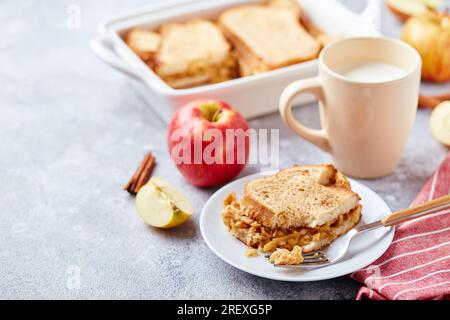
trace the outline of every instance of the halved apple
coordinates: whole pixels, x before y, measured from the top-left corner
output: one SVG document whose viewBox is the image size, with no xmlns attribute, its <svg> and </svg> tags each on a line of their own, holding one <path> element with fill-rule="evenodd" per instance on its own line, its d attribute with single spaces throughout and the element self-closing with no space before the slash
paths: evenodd
<svg viewBox="0 0 450 320">
<path fill-rule="evenodd" d="M 446 145 L 450 146 L 450 101 L 445 101 L 438 105 L 433 111 L 430 117 L 430 123 L 431 131 L 433 135 L 437 140 Z"/>
<path fill-rule="evenodd" d="M 437 10 L 443 0 L 385 0 L 387 7 L 398 17 L 402 20 L 405 20 L 412 16 L 420 15 L 430 10 Z"/>
<path fill-rule="evenodd" d="M 136 197 L 136 203 L 137 211 L 145 222 L 152 226 L 160 228 L 170 228 L 175 227 L 185 222 L 193 213 L 193 206 L 189 199 L 180 191 L 168 182 L 153 176 L 149 182 L 140 189 Z"/>
</svg>

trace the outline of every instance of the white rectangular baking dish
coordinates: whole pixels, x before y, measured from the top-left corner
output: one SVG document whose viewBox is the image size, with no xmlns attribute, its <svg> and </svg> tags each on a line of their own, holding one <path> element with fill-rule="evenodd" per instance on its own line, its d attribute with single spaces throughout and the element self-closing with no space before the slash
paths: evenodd
<svg viewBox="0 0 450 320">
<path fill-rule="evenodd" d="M 173 89 L 164 82 L 143 62 L 128 47 L 122 38 L 129 29 L 138 26 L 156 28 L 164 22 L 173 21 L 186 21 L 195 17 L 215 18 L 224 9 L 241 4 L 258 3 L 265 2 L 260 0 L 185 0 L 173 2 L 164 2 L 127 13 L 104 21 L 100 23 L 98 35 L 91 40 L 90 45 L 94 52 L 104 61 L 113 67 L 141 81 L 147 88 L 149 103 L 158 114 L 167 122 L 178 107 L 193 99 L 200 98 L 214 98 L 224 100 L 233 106 L 247 118 L 254 117 L 273 112 L 278 109 L 278 99 L 283 89 L 290 83 L 296 80 L 310 77 L 315 75 L 317 71 L 317 60 L 310 61 L 260 74 L 231 80 L 225 82 L 188 89 Z M 379 17 L 380 5 L 379 0 L 369 0 L 367 7 L 361 14 L 356 14 L 350 11 L 336 0 L 300 0 L 300 4 L 315 24 L 327 33 L 348 37 L 355 36 L 380 36 L 375 23 Z M 310 101 L 307 97 L 297 103 Z"/>
</svg>

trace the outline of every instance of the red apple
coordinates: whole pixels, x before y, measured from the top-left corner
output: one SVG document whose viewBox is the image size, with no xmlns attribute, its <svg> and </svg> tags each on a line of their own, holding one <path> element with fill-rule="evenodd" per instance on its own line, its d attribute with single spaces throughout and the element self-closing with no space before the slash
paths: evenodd
<svg viewBox="0 0 450 320">
<path fill-rule="evenodd" d="M 209 99 L 193 101 L 181 107 L 174 115 L 169 123 L 167 136 L 170 155 L 179 170 L 189 182 L 196 186 L 203 187 L 210 187 L 219 185 L 229 181 L 238 175 L 244 167 L 248 159 L 249 147 L 248 125 L 245 119 L 235 110 L 225 102 Z"/>
</svg>

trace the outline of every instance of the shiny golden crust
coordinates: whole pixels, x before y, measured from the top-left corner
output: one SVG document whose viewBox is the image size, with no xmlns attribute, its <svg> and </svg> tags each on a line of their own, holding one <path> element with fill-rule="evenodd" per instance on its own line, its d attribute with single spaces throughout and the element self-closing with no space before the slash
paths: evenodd
<svg viewBox="0 0 450 320">
<path fill-rule="evenodd" d="M 274 175 L 249 182 L 245 187 L 242 205 L 246 210 L 248 216 L 266 227 L 275 228 L 308 227 L 313 228 L 334 220 L 340 215 L 348 212 L 358 206 L 359 196 L 350 189 L 350 184 L 344 175 L 336 170 L 333 165 L 311 165 L 309 166 L 295 166 L 285 169 Z"/>
</svg>

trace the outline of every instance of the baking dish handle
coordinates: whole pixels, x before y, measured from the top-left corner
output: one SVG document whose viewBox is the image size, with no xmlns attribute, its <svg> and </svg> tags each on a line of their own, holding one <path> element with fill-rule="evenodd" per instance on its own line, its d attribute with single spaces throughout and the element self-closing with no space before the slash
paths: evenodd
<svg viewBox="0 0 450 320">
<path fill-rule="evenodd" d="M 367 4 L 365 8 L 359 15 L 361 19 L 367 23 L 369 23 L 373 26 L 379 31 L 381 27 L 381 17 L 382 1 L 384 0 L 368 0 Z"/>
<path fill-rule="evenodd" d="M 110 42 L 106 39 L 100 36 L 96 36 L 90 40 L 90 46 L 94 53 L 103 61 L 112 67 L 138 80 L 144 81 L 144 78 L 137 69 L 128 65 L 117 55 L 112 46 Z"/>
</svg>

